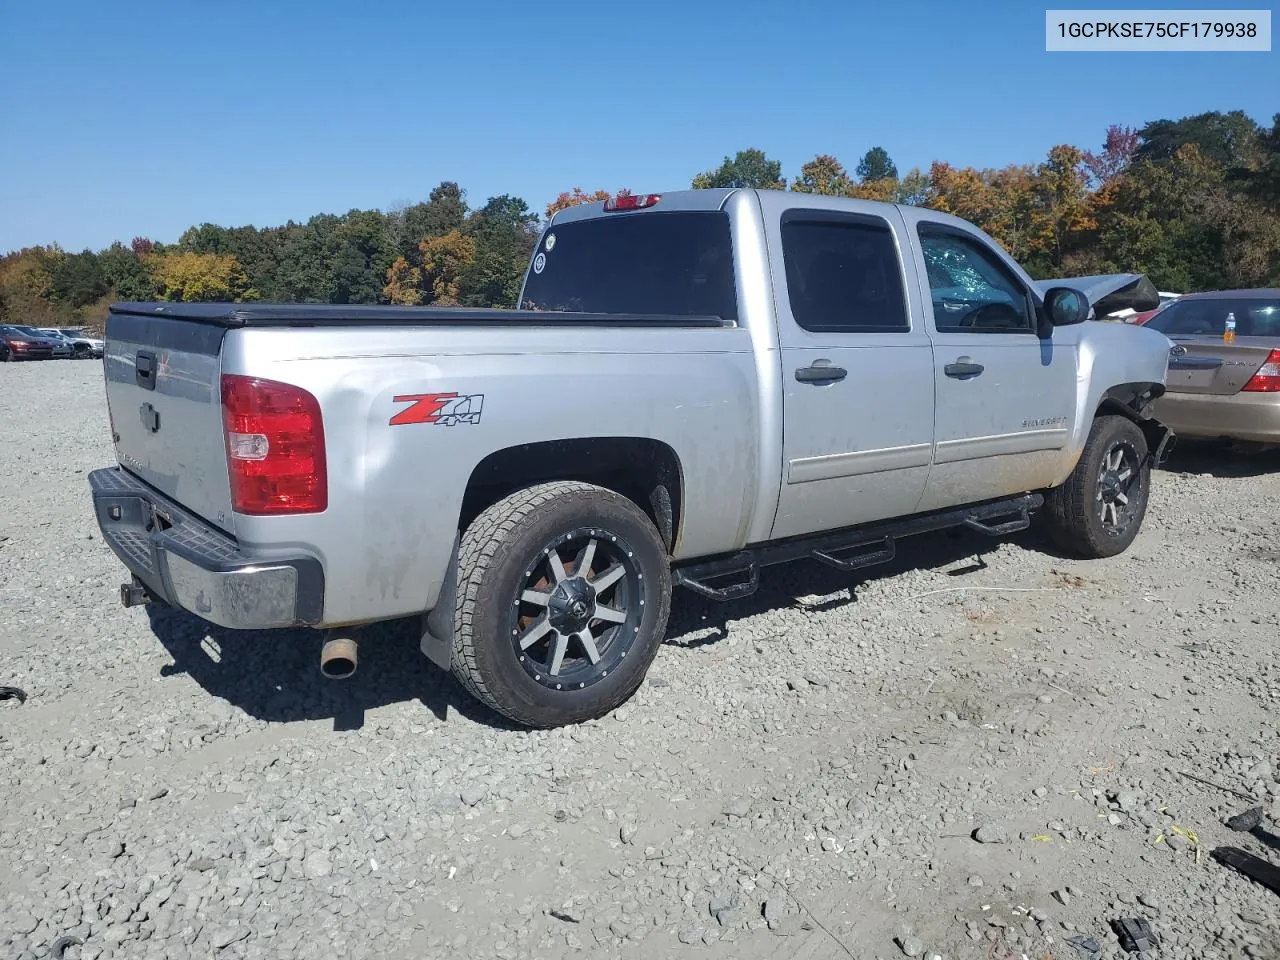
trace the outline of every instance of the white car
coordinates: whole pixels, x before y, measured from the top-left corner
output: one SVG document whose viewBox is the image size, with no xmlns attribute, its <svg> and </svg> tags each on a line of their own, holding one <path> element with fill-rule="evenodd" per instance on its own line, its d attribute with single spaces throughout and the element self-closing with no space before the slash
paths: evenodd
<svg viewBox="0 0 1280 960">
<path fill-rule="evenodd" d="M 79 329 L 73 328 L 60 329 L 54 328 L 41 328 L 40 333 L 67 346 L 70 352 L 65 355 L 78 359 L 90 358 L 103 356 L 105 346 L 104 341 L 85 336 Z M 55 351 L 55 356 L 63 356 Z"/>
</svg>

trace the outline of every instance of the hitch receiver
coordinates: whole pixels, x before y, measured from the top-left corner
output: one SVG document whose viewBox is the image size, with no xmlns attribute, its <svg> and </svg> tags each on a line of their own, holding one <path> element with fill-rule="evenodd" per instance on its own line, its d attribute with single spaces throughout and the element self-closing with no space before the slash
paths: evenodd
<svg viewBox="0 0 1280 960">
<path fill-rule="evenodd" d="M 157 598 L 153 596 L 145 585 L 135 577 L 130 583 L 120 585 L 120 597 L 122 605 L 127 608 L 135 606 L 146 605 L 157 602 Z"/>
</svg>

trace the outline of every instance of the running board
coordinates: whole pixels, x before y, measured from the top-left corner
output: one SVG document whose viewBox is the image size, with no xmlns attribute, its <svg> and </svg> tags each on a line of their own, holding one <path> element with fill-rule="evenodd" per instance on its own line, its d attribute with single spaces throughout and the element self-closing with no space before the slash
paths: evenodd
<svg viewBox="0 0 1280 960">
<path fill-rule="evenodd" d="M 1044 504 L 1042 494 L 1032 493 L 1009 499 L 913 516 L 752 547 L 733 554 L 680 566 L 673 570 L 673 585 L 684 587 L 710 599 L 725 602 L 749 597 L 758 590 L 761 567 L 808 558 L 846 572 L 890 561 L 896 556 L 896 539 L 963 526 L 994 537 L 1024 530 L 1030 526 L 1030 514 Z M 720 586 L 710 582 L 738 576 L 735 582 Z M 852 556 L 839 556 L 853 550 L 862 551 Z"/>
<path fill-rule="evenodd" d="M 986 520 L 971 517 L 965 520 L 964 525 L 969 528 L 989 536 L 998 537 L 1028 529 L 1031 523 L 1029 510 L 1024 507 L 1011 519 L 1001 523 L 991 523 Z"/>
<path fill-rule="evenodd" d="M 864 567 L 891 561 L 896 556 L 896 543 L 890 536 L 878 541 L 879 547 L 849 558 L 837 558 L 832 552 L 818 549 L 811 551 L 810 556 L 815 560 L 842 571 L 850 571 Z M 859 547 L 872 545 L 860 543 Z"/>
</svg>

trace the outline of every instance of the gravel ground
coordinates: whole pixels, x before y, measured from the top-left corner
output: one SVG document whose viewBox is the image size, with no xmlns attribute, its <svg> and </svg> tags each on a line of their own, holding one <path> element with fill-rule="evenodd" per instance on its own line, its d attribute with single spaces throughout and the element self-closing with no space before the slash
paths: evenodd
<svg viewBox="0 0 1280 960">
<path fill-rule="evenodd" d="M 179 613 L 120 608 L 121 567 L 96 534 L 84 474 L 112 460 L 99 363 L 66 361 L 0 367 L 0 421 L 6 433 L 0 476 L 0 683 L 24 687 L 28 701 L 1 700 L 0 956 L 7 958 L 549 958 L 573 956 L 752 958 L 1109 958 L 1123 956 L 1110 921 L 1145 916 L 1161 939 L 1160 958 L 1280 957 L 1280 897 L 1214 862 L 1208 851 L 1227 843 L 1280 861 L 1280 775 L 1279 557 L 1275 532 L 1280 459 L 1230 460 L 1212 451 L 1182 453 L 1157 476 L 1147 525 L 1130 553 L 1106 562 L 1065 561 L 1030 536 L 999 544 L 969 534 L 922 537 L 893 565 L 856 578 L 806 564 L 768 570 L 757 597 L 723 607 L 678 593 L 669 640 L 635 699 L 604 721 L 548 732 L 517 731 L 473 703 L 418 653 L 408 623 L 376 630 L 363 646 L 360 673 L 341 684 L 320 677 L 313 634 L 231 633 Z M 1229 831 L 1224 818 L 1257 805 L 1267 813 L 1254 835 Z"/>
</svg>

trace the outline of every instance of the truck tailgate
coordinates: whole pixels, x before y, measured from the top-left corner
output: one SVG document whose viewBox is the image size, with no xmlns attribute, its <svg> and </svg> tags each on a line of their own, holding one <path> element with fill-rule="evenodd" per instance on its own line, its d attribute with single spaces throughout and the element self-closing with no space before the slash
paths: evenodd
<svg viewBox="0 0 1280 960">
<path fill-rule="evenodd" d="M 106 326 L 105 369 L 107 399 L 117 457 L 122 467 L 193 513 L 231 533 L 233 519 L 219 385 L 221 343 L 226 330 L 221 327 L 169 317 L 156 317 L 111 313 Z"/>
</svg>

